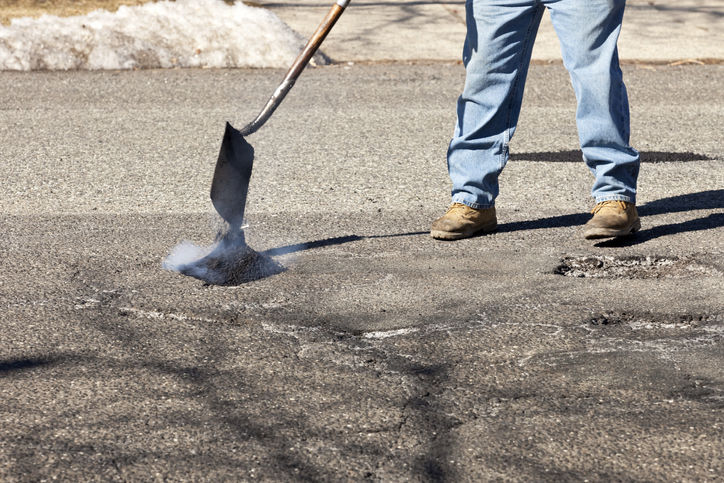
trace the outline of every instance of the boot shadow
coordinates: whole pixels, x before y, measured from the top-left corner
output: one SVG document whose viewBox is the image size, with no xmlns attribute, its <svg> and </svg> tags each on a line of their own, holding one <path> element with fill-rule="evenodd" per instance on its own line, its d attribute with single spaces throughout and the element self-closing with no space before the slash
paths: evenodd
<svg viewBox="0 0 724 483">
<path fill-rule="evenodd" d="M 640 231 L 635 236 L 605 240 L 594 245 L 598 247 L 622 247 L 631 246 L 646 242 L 662 236 L 712 229 L 724 226 L 724 213 L 714 213 L 703 217 L 690 220 L 684 222 L 661 225 Z M 659 199 L 646 204 L 638 208 L 639 213 L 642 217 L 670 213 L 684 212 L 698 210 L 724 209 L 724 190 L 709 190 L 700 192 Z"/>
<path fill-rule="evenodd" d="M 708 190 L 700 192 L 668 197 L 652 201 L 638 207 L 639 214 L 644 217 L 668 213 L 673 213 L 702 210 L 724 209 L 724 190 Z M 699 231 L 721 227 L 724 222 L 724 214 L 716 213 L 689 221 L 658 226 L 643 230 L 629 237 L 610 239 L 599 242 L 594 246 L 605 247 L 630 246 L 648 241 L 663 236 L 692 231 Z M 565 227 L 582 225 L 588 221 L 590 214 L 586 213 L 575 213 L 519 222 L 503 223 L 498 225 L 497 232 L 502 233 L 515 231 Z"/>
</svg>

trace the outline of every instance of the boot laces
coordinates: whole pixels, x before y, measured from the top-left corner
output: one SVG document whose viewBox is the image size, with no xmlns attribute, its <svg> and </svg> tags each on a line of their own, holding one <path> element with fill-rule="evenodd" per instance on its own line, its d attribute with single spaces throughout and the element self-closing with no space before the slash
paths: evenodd
<svg viewBox="0 0 724 483">
<path fill-rule="evenodd" d="M 608 201 L 604 201 L 596 204 L 592 210 L 591 213 L 595 215 L 600 211 L 605 208 L 609 208 L 614 209 L 617 211 L 626 211 L 626 202 L 619 200 L 610 200 Z"/>
<path fill-rule="evenodd" d="M 453 203 L 447 210 L 446 214 L 454 214 L 459 216 L 464 217 L 469 214 L 471 209 L 467 205 L 460 203 Z"/>
</svg>

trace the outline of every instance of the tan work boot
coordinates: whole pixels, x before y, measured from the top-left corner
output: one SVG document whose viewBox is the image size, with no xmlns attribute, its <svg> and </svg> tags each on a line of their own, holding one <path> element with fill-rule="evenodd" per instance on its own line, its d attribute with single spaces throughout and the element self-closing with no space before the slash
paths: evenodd
<svg viewBox="0 0 724 483">
<path fill-rule="evenodd" d="M 455 240 L 470 237 L 477 233 L 491 232 L 497 228 L 497 221 L 494 207 L 482 209 L 474 209 L 464 204 L 458 203 L 453 203 L 448 209 L 445 215 L 435 220 L 432 224 L 430 233 L 433 238 L 445 240 Z"/>
<path fill-rule="evenodd" d="M 632 234 L 640 229 L 640 220 L 635 205 L 631 203 L 622 201 L 614 200 L 616 201 L 606 201 L 598 203 L 592 210 L 594 217 L 585 224 L 584 237 L 588 239 L 626 236 Z"/>
</svg>

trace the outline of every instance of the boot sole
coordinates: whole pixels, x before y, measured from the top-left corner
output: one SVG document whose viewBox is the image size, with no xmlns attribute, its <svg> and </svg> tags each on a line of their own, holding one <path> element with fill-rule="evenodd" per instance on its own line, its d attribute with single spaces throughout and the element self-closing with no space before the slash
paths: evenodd
<svg viewBox="0 0 724 483">
<path fill-rule="evenodd" d="M 623 237 L 632 235 L 641 229 L 640 219 L 637 219 L 632 226 L 626 229 L 619 229 L 619 230 L 608 228 L 591 228 L 585 231 L 584 236 L 585 239 L 594 239 L 618 237 Z"/>
<path fill-rule="evenodd" d="M 495 231 L 497 228 L 497 221 L 495 224 L 484 226 L 477 229 L 473 231 L 460 233 L 456 232 L 449 232 L 437 230 L 431 230 L 430 234 L 432 238 L 440 240 L 457 240 L 465 238 L 469 238 L 479 234 L 489 233 Z"/>
</svg>

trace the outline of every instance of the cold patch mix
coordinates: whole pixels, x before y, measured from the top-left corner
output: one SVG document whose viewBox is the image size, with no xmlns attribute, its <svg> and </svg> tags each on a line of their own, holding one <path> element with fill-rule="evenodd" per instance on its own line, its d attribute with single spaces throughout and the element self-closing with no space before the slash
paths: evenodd
<svg viewBox="0 0 724 483">
<path fill-rule="evenodd" d="M 561 262 L 554 270 L 554 274 L 577 278 L 632 278 L 639 279 L 662 278 L 681 278 L 697 276 L 722 275 L 715 268 L 699 262 L 692 257 L 681 257 L 673 256 L 667 257 L 636 255 L 619 257 L 610 256 L 592 256 L 564 257 Z"/>
<path fill-rule="evenodd" d="M 206 247 L 198 246 L 188 241 L 183 241 L 173 248 L 171 252 L 163 262 L 163 268 L 196 278 L 209 284 L 226 286 L 237 285 L 267 277 L 284 271 L 283 267 L 268 256 L 253 250 L 245 243 L 243 231 L 232 234 L 227 231 L 219 231 L 213 244 Z"/>
</svg>

